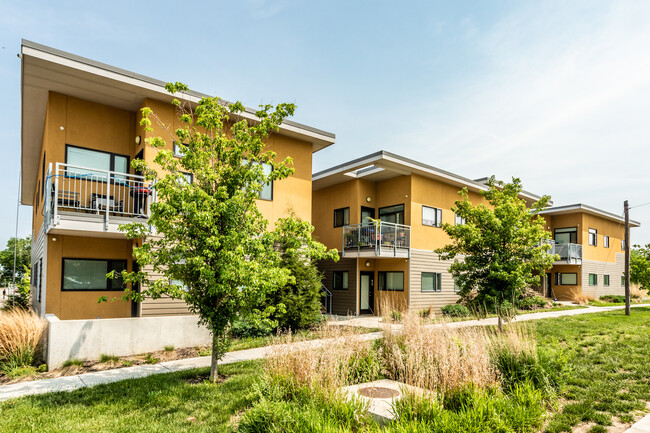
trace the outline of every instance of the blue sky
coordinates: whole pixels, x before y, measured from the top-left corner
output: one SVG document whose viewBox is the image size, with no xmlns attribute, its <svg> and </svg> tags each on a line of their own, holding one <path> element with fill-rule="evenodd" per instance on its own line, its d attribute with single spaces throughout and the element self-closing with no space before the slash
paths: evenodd
<svg viewBox="0 0 650 433">
<path fill-rule="evenodd" d="M 314 171 L 383 149 L 472 178 L 494 174 L 500 178 L 520 177 L 527 191 L 551 195 L 556 205 L 583 202 L 621 215 L 623 199 L 635 206 L 650 202 L 650 2 L 644 1 L 417 1 L 329 1 L 325 2 L 246 0 L 235 2 L 120 2 L 23 2 L 3 5 L 0 27 L 0 89 L 7 98 L 0 108 L 0 138 L 6 151 L 0 163 L 3 185 L 0 196 L 6 210 L 0 216 L 0 247 L 14 232 L 20 140 L 20 39 L 23 38 L 166 81 L 183 81 L 196 90 L 255 106 L 262 103 L 294 102 L 299 106 L 294 120 L 336 133 L 338 143 L 314 155 Z M 650 243 L 650 204 L 632 209 L 632 217 L 643 225 L 632 231 L 633 243 Z M 21 207 L 20 236 L 30 233 L 30 208 Z"/>
</svg>

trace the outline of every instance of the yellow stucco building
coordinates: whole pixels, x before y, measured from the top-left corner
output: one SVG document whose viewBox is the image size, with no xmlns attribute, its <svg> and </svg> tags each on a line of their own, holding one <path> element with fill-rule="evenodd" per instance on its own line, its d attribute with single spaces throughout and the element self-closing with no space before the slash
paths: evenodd
<svg viewBox="0 0 650 433">
<path fill-rule="evenodd" d="M 119 226 L 135 219 L 146 219 L 149 205 L 155 198 L 149 184 L 129 164 L 134 159 L 154 160 L 156 150 L 144 144 L 149 135 L 164 135 L 156 122 L 153 132 L 147 132 L 139 124 L 140 108 L 150 107 L 163 124 L 173 126 L 177 121 L 171 101 L 173 97 L 165 91 L 163 82 L 28 41 L 23 41 L 21 54 L 22 70 L 22 204 L 33 206 L 32 283 L 33 306 L 41 314 L 54 314 L 61 319 L 83 319 L 172 315 L 189 313 L 182 302 L 166 299 L 136 303 L 121 301 L 98 303 L 99 296 L 118 297 L 123 289 L 121 282 L 106 279 L 106 273 L 112 270 L 132 270 L 135 265 L 132 254 L 135 241 L 126 239 Z M 267 139 L 268 148 L 275 151 L 281 160 L 290 155 L 294 161 L 295 175 L 265 187 L 257 206 L 270 224 L 291 212 L 306 220 L 311 220 L 312 172 L 312 154 L 334 143 L 334 134 L 286 120 L 277 132 Z M 190 90 L 179 97 L 195 105 L 204 95 Z M 247 109 L 241 116 L 255 121 L 254 110 Z M 178 153 L 171 139 L 167 141 L 168 149 Z"/>
</svg>

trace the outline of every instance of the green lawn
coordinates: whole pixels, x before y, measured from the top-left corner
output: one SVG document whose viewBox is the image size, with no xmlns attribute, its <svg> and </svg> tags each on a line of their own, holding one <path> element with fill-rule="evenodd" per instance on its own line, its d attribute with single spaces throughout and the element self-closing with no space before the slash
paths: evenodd
<svg viewBox="0 0 650 433">
<path fill-rule="evenodd" d="M 253 384 L 260 373 L 261 361 L 240 363 L 223 366 L 220 370 L 227 379 L 217 386 L 188 383 L 188 379 L 207 374 L 207 369 L 194 370 L 120 382 L 72 392 L 29 397 L 0 403 L 0 432 L 65 432 L 69 431 L 118 432 L 228 432 L 230 421 L 251 406 Z M 560 396 L 563 406 L 556 413 L 550 414 L 546 432 L 571 431 L 571 427 L 588 421 L 607 426 L 616 418 L 629 422 L 636 412 L 645 408 L 645 402 L 650 400 L 650 307 L 639 307 L 632 310 L 632 316 L 627 318 L 622 310 L 530 322 L 537 336 L 539 347 L 543 349 L 563 349 L 570 368 L 565 387 Z"/>
<path fill-rule="evenodd" d="M 571 431 L 570 427 L 585 422 L 593 422 L 605 426 L 611 425 L 613 416 L 625 422 L 630 421 L 635 411 L 643 410 L 650 398 L 650 307 L 638 307 L 633 309 L 631 317 L 626 317 L 623 310 L 545 320 L 534 322 L 540 347 L 565 349 L 571 370 L 567 378 L 566 388 L 562 396 L 566 403 L 559 413 L 552 416 L 547 428 L 548 432 Z"/>
</svg>

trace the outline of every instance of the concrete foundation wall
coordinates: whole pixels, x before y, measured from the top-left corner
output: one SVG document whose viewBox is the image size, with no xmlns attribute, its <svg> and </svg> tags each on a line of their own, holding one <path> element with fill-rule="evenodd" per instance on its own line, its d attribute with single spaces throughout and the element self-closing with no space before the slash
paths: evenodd
<svg viewBox="0 0 650 433">
<path fill-rule="evenodd" d="M 172 345 L 177 348 L 207 345 L 211 343 L 210 333 L 206 327 L 198 325 L 198 316 L 151 317 L 79 320 L 59 320 L 55 315 L 47 314 L 48 328 L 46 354 L 47 365 L 50 370 L 59 367 L 68 359 L 90 360 L 97 359 L 103 354 L 125 356 L 161 350 L 167 345 Z"/>
</svg>

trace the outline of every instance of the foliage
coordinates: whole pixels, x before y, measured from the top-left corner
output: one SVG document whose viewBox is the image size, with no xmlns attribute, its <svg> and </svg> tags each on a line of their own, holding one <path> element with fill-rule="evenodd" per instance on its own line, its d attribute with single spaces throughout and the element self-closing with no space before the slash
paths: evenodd
<svg viewBox="0 0 650 433">
<path fill-rule="evenodd" d="M 264 302 L 266 309 L 275 305 L 275 311 L 268 317 L 273 320 L 278 328 L 295 330 L 308 328 L 319 321 L 321 317 L 321 294 L 322 276 L 315 265 L 318 260 L 330 260 L 337 261 L 339 257 L 336 250 L 327 251 L 324 245 L 311 239 L 314 227 L 306 221 L 302 221 L 292 214 L 290 217 L 278 219 L 274 233 L 276 248 L 280 251 L 281 257 L 280 266 L 289 272 L 290 278 L 284 286 L 278 288 L 267 296 Z"/>
<path fill-rule="evenodd" d="M 147 143 L 157 150 L 153 169 L 143 160 L 133 160 L 133 166 L 144 172 L 147 180 L 154 182 L 153 187 L 157 199 L 150 207 L 150 217 L 147 222 L 129 224 L 122 227 L 130 239 L 146 238 L 152 228 L 161 236 L 148 239 L 132 252 L 142 271 L 122 275 L 127 283 L 141 283 L 142 293 L 136 293 L 127 288 L 123 298 L 139 301 L 146 297 L 155 299 L 165 295 L 185 301 L 189 307 L 212 332 L 213 340 L 211 381 L 217 379 L 217 362 L 227 348 L 227 329 L 238 314 L 249 314 L 259 320 L 266 320 L 277 308 L 268 305 L 262 312 L 256 307 L 262 305 L 266 295 L 287 284 L 289 272 L 279 266 L 279 256 L 274 249 L 274 236 L 266 231 L 267 222 L 257 208 L 256 201 L 265 185 L 287 177 L 294 172 L 291 159 L 277 160 L 274 152 L 266 150 L 266 140 L 295 109 L 294 104 L 264 105 L 256 113 L 257 120 L 253 122 L 239 116 L 245 110 L 241 102 L 226 105 L 218 98 L 202 98 L 196 107 L 174 100 L 181 126 L 172 133 L 149 108 L 143 108 L 141 124 L 151 133 L 154 120 L 177 142 L 183 155 L 178 159 L 169 148 L 171 144 L 160 137 L 147 138 Z M 188 91 L 187 86 L 181 83 L 168 83 L 165 88 L 172 94 Z M 143 270 L 148 266 L 163 277 L 155 279 Z M 185 181 L 183 172 L 193 173 L 193 183 Z"/>
<path fill-rule="evenodd" d="M 0 370 L 8 370 L 32 365 L 38 361 L 41 356 L 40 351 L 42 347 L 46 326 L 44 320 L 39 317 L 34 312 L 21 309 L 15 309 L 0 314 Z"/>
<path fill-rule="evenodd" d="M 30 310 L 30 300 L 31 296 L 30 287 L 30 278 L 31 272 L 30 268 L 26 267 L 19 283 L 18 284 L 16 293 L 10 293 L 4 303 L 2 309 L 4 311 L 8 311 L 15 308 L 19 308 L 25 310 Z"/>
<path fill-rule="evenodd" d="M 599 297 L 600 302 L 601 301 L 615 303 L 624 303 L 625 301 L 625 296 L 623 295 L 604 295 Z"/>
<path fill-rule="evenodd" d="M 457 304 L 449 304 L 441 307 L 441 312 L 443 316 L 454 317 L 466 317 L 470 315 L 469 309 L 463 305 Z"/>
<path fill-rule="evenodd" d="M 230 336 L 234 338 L 251 338 L 268 336 L 273 333 L 273 328 L 268 323 L 264 322 L 251 320 L 251 318 L 246 316 L 238 316 L 233 321 L 228 331 Z"/>
<path fill-rule="evenodd" d="M 544 308 L 549 305 L 549 301 L 543 297 L 538 295 L 534 295 L 532 296 L 522 296 L 515 301 L 516 308 L 523 310 L 531 310 Z"/>
<path fill-rule="evenodd" d="M 13 271 L 14 267 L 14 250 L 16 246 L 16 275 L 15 277 L 16 281 L 20 281 L 24 274 L 26 269 L 29 269 L 31 265 L 31 235 L 24 238 L 18 238 L 12 237 L 8 240 L 6 248 L 0 252 L 0 260 L 1 272 L 0 276 L 3 286 L 6 286 L 12 282 Z"/>
<path fill-rule="evenodd" d="M 634 245 L 630 252 L 630 279 L 631 283 L 640 285 L 643 290 L 650 290 L 650 243 L 644 246 Z"/>
<path fill-rule="evenodd" d="M 389 317 L 391 321 L 396 322 L 400 322 L 402 319 L 402 313 L 398 310 L 393 309 L 389 311 Z"/>
<path fill-rule="evenodd" d="M 99 362 L 102 363 L 115 363 L 119 362 L 119 357 L 115 355 L 105 354 L 101 354 L 99 358 Z"/>
<path fill-rule="evenodd" d="M 543 242 L 550 239 L 550 233 L 545 230 L 546 223 L 539 214 L 548 204 L 550 197 L 545 196 L 528 208 L 524 199 L 518 197 L 522 190 L 521 181 L 515 177 L 511 183 L 496 182 L 493 176 L 488 182 L 488 190 L 480 192 L 490 205 L 480 204 L 474 206 L 470 201 L 466 187 L 459 193 L 463 199 L 456 201 L 453 210 L 458 216 L 464 218 L 466 223 L 462 225 L 443 224 L 443 228 L 450 238 L 452 242 L 443 248 L 436 250 L 443 260 L 450 260 L 464 254 L 464 261 L 455 260 L 449 269 L 461 288 L 459 294 L 467 303 L 478 307 L 487 304 L 494 304 L 501 320 L 505 315 L 501 306 L 506 301 L 516 299 L 531 285 L 538 285 L 545 270 L 550 268 L 556 259 L 555 255 L 548 254 L 549 245 Z M 481 308 L 475 308 L 479 313 Z"/>
</svg>

